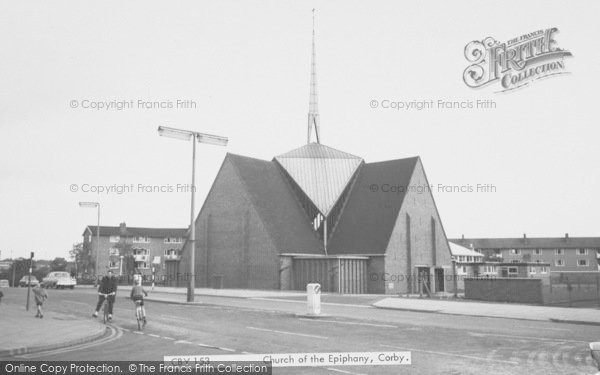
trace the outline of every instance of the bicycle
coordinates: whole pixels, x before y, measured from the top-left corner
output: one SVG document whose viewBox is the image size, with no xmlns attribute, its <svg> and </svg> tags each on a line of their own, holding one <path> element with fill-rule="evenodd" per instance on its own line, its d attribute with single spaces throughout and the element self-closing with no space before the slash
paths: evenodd
<svg viewBox="0 0 600 375">
<path fill-rule="evenodd" d="M 144 318 L 143 314 L 142 307 L 143 300 L 135 300 L 136 309 L 135 313 L 137 321 L 138 331 L 142 330 L 145 324 L 144 323 Z"/>
<path fill-rule="evenodd" d="M 99 295 L 101 295 L 105 297 L 103 303 L 103 323 L 106 324 L 107 324 L 109 312 L 108 311 L 108 303 L 109 303 L 108 299 L 110 295 L 114 295 L 114 293 L 109 293 L 107 294 L 103 293 L 99 293 Z"/>
</svg>

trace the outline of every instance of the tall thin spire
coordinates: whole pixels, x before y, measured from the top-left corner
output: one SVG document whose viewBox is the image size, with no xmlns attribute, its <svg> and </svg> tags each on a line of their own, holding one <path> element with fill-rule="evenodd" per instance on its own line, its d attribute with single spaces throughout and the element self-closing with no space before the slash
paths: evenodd
<svg viewBox="0 0 600 375">
<path fill-rule="evenodd" d="M 317 86 L 316 63 L 315 38 L 315 9 L 313 9 L 313 22 L 312 45 L 311 77 L 310 82 L 309 112 L 308 115 L 308 132 L 307 143 L 311 143 L 311 135 L 313 126 L 314 126 L 316 138 L 316 142 L 320 143 L 319 121 L 318 104 Z"/>
</svg>

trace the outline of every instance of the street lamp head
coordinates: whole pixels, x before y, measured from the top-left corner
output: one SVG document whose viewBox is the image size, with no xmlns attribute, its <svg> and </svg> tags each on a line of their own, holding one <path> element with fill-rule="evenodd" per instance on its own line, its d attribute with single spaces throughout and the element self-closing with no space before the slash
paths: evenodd
<svg viewBox="0 0 600 375">
<path fill-rule="evenodd" d="M 212 145 L 223 146 L 227 146 L 228 142 L 228 138 L 226 137 L 219 136 L 202 133 L 196 133 L 196 137 L 197 137 L 199 143 L 212 144 Z"/>
<path fill-rule="evenodd" d="M 79 202 L 79 206 L 82 207 L 87 207 L 94 208 L 99 206 L 99 203 L 97 202 Z"/>
<path fill-rule="evenodd" d="M 194 137 L 195 137 L 199 143 L 210 144 L 220 146 L 226 146 L 228 143 L 228 138 L 226 137 L 203 133 L 186 130 L 167 127 L 163 126 L 158 126 L 158 135 L 187 141 Z"/>
<path fill-rule="evenodd" d="M 161 136 L 178 139 L 183 140 L 190 140 L 193 134 L 194 133 L 186 130 L 177 129 L 161 126 L 158 127 L 158 132 L 160 136 Z"/>
</svg>

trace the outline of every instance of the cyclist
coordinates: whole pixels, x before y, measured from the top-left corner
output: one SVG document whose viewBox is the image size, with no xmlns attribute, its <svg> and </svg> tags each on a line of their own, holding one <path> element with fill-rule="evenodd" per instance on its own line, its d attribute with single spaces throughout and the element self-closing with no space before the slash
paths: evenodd
<svg viewBox="0 0 600 375">
<path fill-rule="evenodd" d="M 141 284 L 141 278 L 140 278 L 136 280 L 136 285 L 132 288 L 130 296 L 134 303 L 135 304 L 138 300 L 141 307 L 143 320 L 143 326 L 145 326 L 147 322 L 144 304 L 144 296 L 147 296 L 148 294 L 144 289 Z"/>
<path fill-rule="evenodd" d="M 108 320 L 111 321 L 112 319 L 113 306 L 115 299 L 117 288 L 117 281 L 110 269 L 102 279 L 98 291 L 99 296 L 98 301 L 95 312 L 93 314 L 94 317 L 98 317 L 98 313 L 105 299 L 107 299 L 108 307 Z"/>
</svg>

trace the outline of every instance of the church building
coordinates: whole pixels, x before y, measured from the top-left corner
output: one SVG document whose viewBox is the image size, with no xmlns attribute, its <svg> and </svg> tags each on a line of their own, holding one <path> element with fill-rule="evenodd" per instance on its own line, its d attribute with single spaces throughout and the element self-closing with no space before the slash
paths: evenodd
<svg viewBox="0 0 600 375">
<path fill-rule="evenodd" d="M 319 132 L 314 35 L 313 29 L 312 59 L 307 144 L 268 160 L 233 154 L 227 154 L 196 220 L 195 263 L 196 287 L 209 287 L 217 284 L 227 288 L 305 290 L 307 283 L 319 282 L 324 292 L 397 294 L 402 293 L 432 293 L 451 290 L 453 273 L 449 246 L 420 157 L 414 157 L 378 162 L 366 162 L 363 158 L 321 144 Z M 182 253 L 181 269 L 188 269 L 190 249 L 188 245 Z"/>
</svg>

